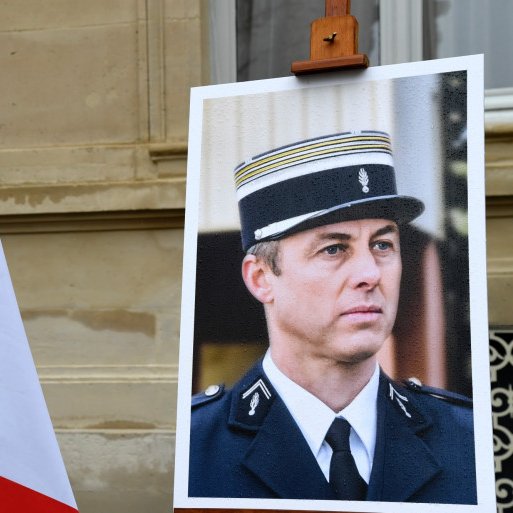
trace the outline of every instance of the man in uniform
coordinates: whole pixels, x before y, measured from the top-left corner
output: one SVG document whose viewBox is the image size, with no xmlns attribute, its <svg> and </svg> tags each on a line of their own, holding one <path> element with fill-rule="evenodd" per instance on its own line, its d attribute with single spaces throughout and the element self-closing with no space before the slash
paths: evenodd
<svg viewBox="0 0 513 513">
<path fill-rule="evenodd" d="M 218 385 L 193 398 L 190 448 L 189 497 L 214 497 L 363 500 L 460 504 L 476 504 L 475 466 L 472 409 L 469 399 L 413 383 L 403 386 L 392 381 L 379 369 L 376 354 L 392 331 L 396 317 L 401 276 L 400 227 L 420 215 L 425 206 L 418 199 L 397 194 L 389 136 L 383 132 L 365 131 L 322 137 L 277 149 L 240 164 L 235 173 L 242 231 L 242 244 L 247 254 L 242 264 L 242 275 L 247 288 L 264 306 L 269 336 L 269 351 L 230 392 Z"/>
</svg>

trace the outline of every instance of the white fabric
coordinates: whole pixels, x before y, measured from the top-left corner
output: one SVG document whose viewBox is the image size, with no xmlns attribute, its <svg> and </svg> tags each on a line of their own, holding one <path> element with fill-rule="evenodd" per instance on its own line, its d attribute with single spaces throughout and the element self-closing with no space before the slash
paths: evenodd
<svg viewBox="0 0 513 513">
<path fill-rule="evenodd" d="M 2 248 L 0 244 L 0 409 L 1 413 L 0 426 L 0 476 L 29 488 L 75 508 L 77 508 L 46 406 L 23 326 Z"/>
<path fill-rule="evenodd" d="M 379 384 L 379 367 L 377 366 L 369 382 L 347 407 L 336 413 L 321 401 L 291 380 L 279 370 L 273 361 L 268 350 L 263 361 L 263 369 L 269 380 L 280 396 L 296 422 L 327 480 L 329 480 L 329 470 L 332 453 L 332 449 L 324 439 L 329 428 L 336 417 L 344 418 L 351 424 L 350 441 L 351 451 L 360 474 L 365 481 L 369 483 L 375 449 L 377 414 L 377 395 Z"/>
</svg>

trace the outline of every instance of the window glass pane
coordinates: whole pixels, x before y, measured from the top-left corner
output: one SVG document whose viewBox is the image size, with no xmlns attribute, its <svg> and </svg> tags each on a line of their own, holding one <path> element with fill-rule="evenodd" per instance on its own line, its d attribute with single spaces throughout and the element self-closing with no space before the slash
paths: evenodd
<svg viewBox="0 0 513 513">
<path fill-rule="evenodd" d="M 286 76 L 290 75 L 291 62 L 298 60 L 308 60 L 310 51 L 310 22 L 325 15 L 325 2 L 321 0 L 237 0 L 237 80 L 242 81 Z M 368 54 L 372 65 L 378 65 L 378 0 L 367 0 L 363 2 L 355 2 L 350 12 L 357 18 L 360 28 L 359 35 L 359 52 Z"/>
<path fill-rule="evenodd" d="M 485 88 L 513 87 L 513 59 L 511 49 L 513 45 L 513 38 L 511 28 L 511 22 L 513 18 L 513 0 L 468 0 L 456 2 L 452 0 L 424 0 L 424 59 L 440 58 L 485 53 Z"/>
</svg>

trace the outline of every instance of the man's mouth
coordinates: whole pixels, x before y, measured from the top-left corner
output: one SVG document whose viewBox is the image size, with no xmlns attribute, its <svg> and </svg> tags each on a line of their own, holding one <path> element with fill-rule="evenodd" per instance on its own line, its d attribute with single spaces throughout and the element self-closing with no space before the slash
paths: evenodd
<svg viewBox="0 0 513 513">
<path fill-rule="evenodd" d="M 365 323 L 374 323 L 380 319 L 383 312 L 381 307 L 374 305 L 360 305 L 346 309 L 342 313 L 340 317 L 348 322 L 358 324 Z"/>
<path fill-rule="evenodd" d="M 382 309 L 378 306 L 374 305 L 359 305 L 343 311 L 341 315 L 362 314 L 380 314 L 382 313 Z"/>
</svg>

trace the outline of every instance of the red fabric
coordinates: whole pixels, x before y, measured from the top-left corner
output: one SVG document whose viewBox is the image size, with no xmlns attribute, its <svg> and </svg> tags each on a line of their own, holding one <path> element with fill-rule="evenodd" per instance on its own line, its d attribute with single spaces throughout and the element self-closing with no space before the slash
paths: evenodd
<svg viewBox="0 0 513 513">
<path fill-rule="evenodd" d="M 78 510 L 61 502 L 7 479 L 0 477 L 0 513 L 77 513 Z"/>
</svg>

